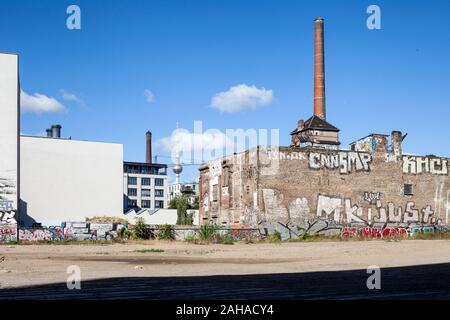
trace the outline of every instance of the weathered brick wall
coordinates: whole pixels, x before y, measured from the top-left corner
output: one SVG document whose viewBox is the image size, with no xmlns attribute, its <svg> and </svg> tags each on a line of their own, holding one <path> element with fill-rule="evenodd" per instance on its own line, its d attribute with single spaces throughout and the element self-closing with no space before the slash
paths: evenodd
<svg viewBox="0 0 450 320">
<path fill-rule="evenodd" d="M 342 232 L 344 228 L 352 226 L 378 228 L 382 231 L 386 227 L 416 228 L 422 226 L 447 227 L 450 207 L 450 181 L 448 173 L 449 160 L 445 158 L 399 155 L 383 152 L 361 152 L 282 148 L 277 152 L 271 152 L 255 149 L 214 161 L 215 169 L 211 169 L 212 163 L 201 167 L 202 200 L 201 216 L 204 223 L 211 222 L 228 225 L 265 228 L 269 232 L 276 230 L 293 235 L 308 233 L 331 233 Z M 216 199 L 206 196 L 211 194 L 213 187 L 217 195 Z M 405 185 L 411 185 L 412 190 L 405 189 Z"/>
</svg>

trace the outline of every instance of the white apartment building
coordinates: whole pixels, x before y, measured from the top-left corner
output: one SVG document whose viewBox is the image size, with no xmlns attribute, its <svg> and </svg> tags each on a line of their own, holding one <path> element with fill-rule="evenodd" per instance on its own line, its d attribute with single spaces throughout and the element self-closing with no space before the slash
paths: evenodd
<svg viewBox="0 0 450 320">
<path fill-rule="evenodd" d="M 123 168 L 124 212 L 126 213 L 132 210 L 137 211 L 144 209 L 153 210 L 167 208 L 168 206 L 168 184 L 167 165 L 165 164 L 130 162 L 124 162 Z"/>
<path fill-rule="evenodd" d="M 194 204 L 199 195 L 199 186 L 198 182 L 181 183 L 177 182 L 179 183 L 170 184 L 168 188 L 168 199 L 169 203 L 174 198 L 183 194 L 184 194 L 188 197 L 190 205 Z"/>
</svg>

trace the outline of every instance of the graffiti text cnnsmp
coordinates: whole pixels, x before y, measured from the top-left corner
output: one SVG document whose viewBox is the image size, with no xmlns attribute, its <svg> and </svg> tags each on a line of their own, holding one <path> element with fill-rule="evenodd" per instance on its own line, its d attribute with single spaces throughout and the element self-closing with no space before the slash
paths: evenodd
<svg viewBox="0 0 450 320">
<path fill-rule="evenodd" d="M 367 153 L 351 152 L 341 152 L 333 154 L 317 153 L 309 153 L 309 167 L 312 169 L 339 169 L 341 174 L 347 174 L 353 171 L 370 171 L 370 164 L 372 160 L 371 155 Z"/>
<path fill-rule="evenodd" d="M 365 208 L 352 204 L 351 199 L 343 199 L 336 197 L 329 197 L 325 195 L 319 195 L 317 205 L 317 217 L 333 219 L 336 223 L 360 223 L 369 224 L 373 222 L 380 223 L 437 223 L 432 207 L 429 205 L 420 210 L 415 207 L 415 203 L 411 201 L 407 202 L 404 208 L 400 206 L 398 208 L 390 201 L 385 208 L 380 200 L 376 200 L 376 209 L 371 207 Z"/>
<path fill-rule="evenodd" d="M 448 160 L 443 158 L 430 157 L 410 156 L 403 156 L 403 173 L 410 174 L 415 174 L 430 173 L 434 175 L 448 175 L 448 168 L 447 164 Z"/>
</svg>

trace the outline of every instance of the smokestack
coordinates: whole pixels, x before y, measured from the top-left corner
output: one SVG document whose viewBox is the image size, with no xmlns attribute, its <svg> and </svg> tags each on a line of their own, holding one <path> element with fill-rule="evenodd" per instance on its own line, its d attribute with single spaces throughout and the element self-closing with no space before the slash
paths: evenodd
<svg viewBox="0 0 450 320">
<path fill-rule="evenodd" d="M 52 125 L 51 127 L 52 137 L 55 138 L 60 138 L 61 136 L 61 127 L 62 129 L 61 125 Z"/>
<path fill-rule="evenodd" d="M 146 134 L 146 163 L 151 164 L 152 162 L 152 135 L 150 131 L 147 131 Z"/>
<path fill-rule="evenodd" d="M 47 138 L 48 137 L 52 137 L 52 130 L 53 129 L 50 128 L 46 129 Z"/>
<path fill-rule="evenodd" d="M 317 18 L 314 20 L 315 30 L 314 60 L 314 115 L 315 115 L 324 120 L 326 120 L 325 92 L 325 77 L 324 54 L 324 18 Z"/>
</svg>

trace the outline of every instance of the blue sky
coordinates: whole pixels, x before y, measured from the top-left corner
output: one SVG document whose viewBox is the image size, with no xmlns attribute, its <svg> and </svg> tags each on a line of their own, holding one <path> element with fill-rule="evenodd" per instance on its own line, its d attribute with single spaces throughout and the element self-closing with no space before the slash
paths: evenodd
<svg viewBox="0 0 450 320">
<path fill-rule="evenodd" d="M 193 132 L 194 120 L 203 120 L 203 129 L 214 128 L 224 131 L 228 128 L 276 128 L 280 130 L 281 145 L 289 145 L 289 132 L 295 128 L 297 119 L 307 119 L 313 112 L 313 19 L 319 15 L 325 18 L 327 120 L 340 128 L 342 145 L 373 132 L 389 134 L 393 129 L 408 133 L 403 150 L 412 153 L 450 156 L 449 130 L 450 104 L 450 1 L 331 1 L 207 0 L 112 1 L 0 0 L 0 51 L 20 54 L 20 76 L 22 88 L 33 103 L 42 98 L 53 98 L 53 112 L 23 112 L 21 120 L 21 132 L 29 134 L 40 134 L 54 122 L 63 125 L 63 135 L 78 139 L 124 143 L 125 160 L 140 161 L 145 160 L 145 132 L 151 129 L 157 149 L 153 154 L 168 155 L 162 144 L 172 133 L 178 120 L 181 127 Z M 213 96 L 242 84 L 270 94 L 269 99 L 257 106 L 226 112 L 211 107 Z M 81 7 L 81 30 L 67 30 L 66 25 L 66 9 L 71 3 Z M 366 27 L 367 7 L 376 3 L 381 9 L 382 30 L 370 30 Z M 190 167 L 185 173 L 183 180 L 192 180 L 197 174 L 196 168 Z M 153 94 L 153 102 L 146 101 L 146 89 Z"/>
</svg>

